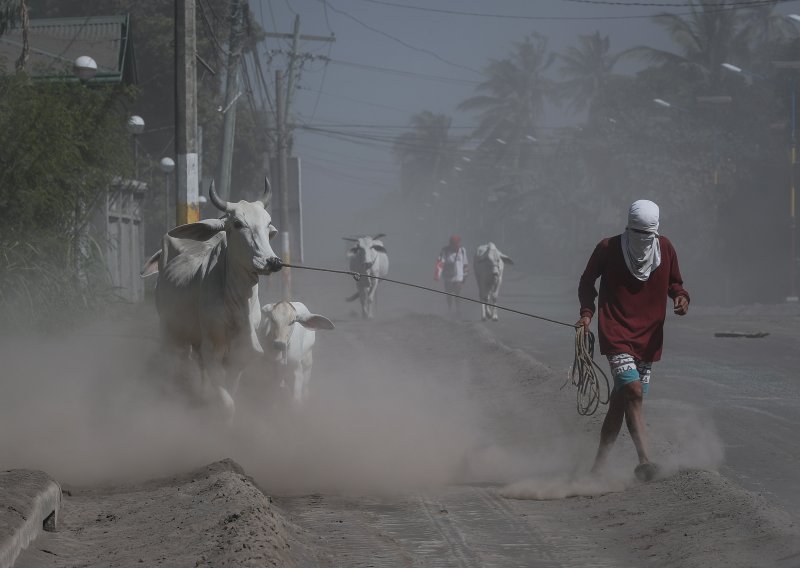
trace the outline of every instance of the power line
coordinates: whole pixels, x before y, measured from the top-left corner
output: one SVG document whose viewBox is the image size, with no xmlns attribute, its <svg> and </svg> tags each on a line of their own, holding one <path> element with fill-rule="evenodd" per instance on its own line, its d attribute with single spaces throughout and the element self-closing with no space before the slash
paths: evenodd
<svg viewBox="0 0 800 568">
<path fill-rule="evenodd" d="M 322 78 L 320 82 L 320 87 L 318 91 L 314 106 L 312 111 L 310 120 L 313 121 L 317 111 L 318 106 L 320 101 L 326 78 L 328 68 L 328 64 L 333 46 L 331 42 L 328 46 L 327 60 L 324 67 L 323 72 Z M 300 87 L 298 84 L 298 90 Z"/>
<path fill-rule="evenodd" d="M 290 2 L 290 0 L 285 0 L 285 3 L 290 12 L 291 12 L 295 15 L 299 15 L 297 11 L 293 8 Z"/>
<path fill-rule="evenodd" d="M 328 30 L 331 34 L 335 34 L 331 27 L 328 13 L 328 9 L 327 5 L 326 0 L 322 0 L 324 14 L 326 25 L 328 29 Z"/>
<path fill-rule="evenodd" d="M 413 45 L 399 38 L 372 26 L 366 23 L 349 13 L 339 9 L 326 0 L 318 0 L 325 3 L 329 8 L 335 12 L 349 18 L 368 30 L 390 39 L 409 49 L 426 54 L 448 65 L 467 70 L 479 75 L 483 74 L 480 71 L 458 63 L 449 60 L 442 57 L 433 51 Z"/>
<path fill-rule="evenodd" d="M 361 172 L 379 174 L 377 175 L 395 176 L 399 173 L 399 169 L 396 165 L 392 166 L 387 166 L 393 169 L 381 169 L 363 165 L 369 160 L 358 159 L 358 165 L 356 169 Z M 337 159 L 325 158 L 317 156 L 311 156 L 310 159 L 316 161 L 333 165 L 334 166 L 343 166 L 341 159 Z M 304 161 L 308 159 L 307 154 L 310 151 L 307 147 L 300 158 Z"/>
<path fill-rule="evenodd" d="M 215 54 L 218 61 L 221 61 L 220 53 L 227 58 L 230 54 L 223 46 L 215 34 L 213 27 L 207 16 L 203 1 L 201 0 L 196 4 L 198 5 L 200 14 L 207 28 L 209 34 L 216 49 Z"/>
<path fill-rule="evenodd" d="M 655 3 L 614 1 L 602 0 L 563 0 L 561 1 L 576 3 L 597 5 L 620 6 L 643 7 L 711 7 L 718 8 L 729 7 L 734 9 L 737 7 L 756 7 L 765 5 L 776 4 L 794 0 L 744 0 L 728 2 L 724 0 L 720 0 L 712 2 L 665 2 Z"/>
<path fill-rule="evenodd" d="M 365 161 L 362 155 L 355 155 L 347 153 L 332 151 L 327 145 L 323 148 L 308 144 L 300 137 L 295 143 L 296 147 L 304 152 L 309 151 L 336 158 L 340 164 L 343 159 L 357 162 L 362 165 Z M 369 158 L 369 162 L 378 165 L 389 167 L 396 167 L 396 161 L 391 158 L 385 160 L 373 158 Z"/>
<path fill-rule="evenodd" d="M 337 59 L 331 59 L 330 62 L 336 64 L 361 69 L 407 77 L 417 77 L 441 82 L 468 85 L 480 85 L 481 81 L 440 76 L 393 68 L 355 62 L 351 62 Z"/>
<path fill-rule="evenodd" d="M 313 159 L 306 159 L 302 161 L 313 170 L 313 169 L 338 177 L 370 184 L 371 185 L 375 185 L 382 186 L 389 189 L 396 189 L 397 186 L 386 182 L 385 180 L 378 180 L 355 175 L 351 173 L 345 173 L 339 170 L 315 163 Z"/>
<path fill-rule="evenodd" d="M 325 123 L 313 124 L 309 123 L 304 123 L 303 126 L 313 128 L 325 128 L 329 127 L 344 128 L 358 128 L 381 129 L 403 129 L 408 130 L 417 128 L 413 125 L 407 124 L 374 124 L 364 123 L 358 124 L 336 123 Z M 452 125 L 448 129 L 475 129 L 479 126 Z"/>
<path fill-rule="evenodd" d="M 306 87 L 298 86 L 299 89 L 317 93 L 323 95 L 348 101 L 362 105 L 366 105 L 391 110 L 405 114 L 413 114 L 414 111 L 409 110 L 373 102 L 363 100 L 346 96 L 313 89 Z"/>
<path fill-rule="evenodd" d="M 611 16 L 548 16 L 516 15 L 480 12 L 473 12 L 457 10 L 433 8 L 422 6 L 402 4 L 388 0 L 360 0 L 364 2 L 391 7 L 425 12 L 451 15 L 514 20 L 555 21 L 592 21 L 649 19 L 659 14 Z M 744 0 L 752 2 L 749 7 L 767 5 L 790 0 Z M 730 4 L 721 5 L 716 11 L 734 10 L 742 6 L 738 6 Z M 685 12 L 674 14 L 678 16 L 687 16 L 693 13 Z M 638 4 L 626 3 L 625 6 L 638 7 Z M 641 6 L 658 6 L 655 4 L 646 4 L 642 3 Z M 685 3 L 679 5 L 685 7 L 693 6 Z M 578 2 L 579 0 L 564 0 Z M 590 4 L 589 0 L 585 2 Z"/>
</svg>

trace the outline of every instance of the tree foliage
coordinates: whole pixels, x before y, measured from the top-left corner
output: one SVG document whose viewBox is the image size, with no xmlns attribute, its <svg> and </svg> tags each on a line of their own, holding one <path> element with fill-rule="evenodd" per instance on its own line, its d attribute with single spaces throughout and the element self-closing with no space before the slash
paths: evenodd
<svg viewBox="0 0 800 568">
<path fill-rule="evenodd" d="M 142 150 L 140 177 L 152 185 L 154 198 L 147 202 L 147 220 L 148 250 L 158 247 L 163 230 L 163 200 L 154 197 L 164 191 L 164 178 L 157 165 L 163 156 L 174 157 L 175 91 L 174 56 L 174 3 L 161 0 L 31 0 L 32 17 L 68 17 L 130 14 L 132 26 L 132 37 L 139 80 L 137 96 L 129 108 L 130 112 L 142 116 L 146 123 L 146 132 L 138 137 Z M 197 3 L 197 52 L 203 63 L 198 62 L 198 124 L 202 131 L 202 175 L 208 179 L 218 176 L 221 147 L 223 115 L 218 110 L 224 103 L 223 83 L 227 61 L 227 43 L 230 32 L 230 0 L 205 0 Z M 250 103 L 249 97 L 244 95 L 237 102 L 237 122 L 232 173 L 232 199 L 236 200 L 260 193 L 267 170 L 270 145 L 266 132 L 269 120 L 266 110 Z M 245 52 L 254 49 L 263 32 L 249 16 L 243 48 Z M 201 187 L 202 194 L 208 187 Z"/>
<path fill-rule="evenodd" d="M 411 197 L 429 199 L 439 186 L 441 179 L 446 181 L 452 169 L 456 145 L 449 132 L 452 120 L 449 116 L 442 114 L 435 114 L 429 111 L 423 111 L 412 116 L 410 120 L 412 130 L 401 135 L 395 140 L 393 151 L 401 166 L 401 180 L 404 191 Z"/>
<path fill-rule="evenodd" d="M 0 241 L 0 309 L 8 323 L 9 317 L 32 323 L 51 322 L 56 315 L 70 312 L 64 308 L 94 306 L 102 294 L 111 293 L 99 265 L 99 247 L 87 242 L 86 229 L 96 205 L 119 172 L 130 171 L 129 137 L 125 131 L 126 115 L 123 103 L 129 98 L 126 90 L 118 87 L 89 89 L 80 85 L 56 82 L 31 84 L 24 73 L 0 78 Z"/>
<path fill-rule="evenodd" d="M 13 27 L 19 18 L 20 12 L 20 7 L 19 0 L 0 0 L 0 36 L 7 30 Z"/>
<path fill-rule="evenodd" d="M 479 93 L 463 101 L 458 108 L 467 111 L 479 111 L 479 124 L 474 136 L 483 142 L 485 150 L 516 167 L 523 165 L 528 156 L 530 137 L 534 137 L 544 110 L 545 102 L 553 95 L 554 82 L 545 74 L 555 60 L 555 54 L 549 52 L 546 37 L 534 33 L 520 42 L 514 43 L 509 57 L 501 60 L 492 60 L 485 68 L 486 80 L 476 87 Z"/>
<path fill-rule="evenodd" d="M 597 33 L 578 37 L 576 43 L 557 55 L 548 51 L 546 38 L 535 34 L 513 44 L 507 58 L 488 62 L 485 81 L 458 108 L 478 113 L 479 125 L 470 136 L 473 144 L 459 143 L 454 154 L 470 156 L 450 176 L 461 191 L 445 192 L 441 210 L 460 211 L 457 221 L 472 239 L 512 243 L 523 249 L 514 253 L 537 267 L 549 262 L 549 270 L 580 271 L 579 261 L 600 235 L 619 233 L 627 203 L 646 197 L 660 203 L 669 234 L 686 246 L 681 258 L 687 269 L 713 272 L 713 286 L 725 283 L 715 300 L 728 302 L 776 299 L 785 296 L 789 262 L 774 266 L 775 254 L 789 256 L 788 221 L 789 153 L 793 83 L 790 72 L 773 67 L 771 61 L 795 60 L 799 42 L 796 30 L 770 6 L 737 8 L 690 1 L 689 15 L 661 14 L 653 19 L 672 39 L 672 46 L 664 49 L 647 45 L 614 53 L 610 37 Z M 581 120 L 575 127 L 541 128 L 547 101 L 558 103 Z M 618 74 L 615 67 L 623 59 L 642 65 L 635 74 Z M 748 75 L 727 72 L 721 63 L 733 63 L 754 72 Z M 669 109 L 654 104 L 654 98 L 669 100 Z M 757 275 L 776 274 L 766 282 Z"/>
</svg>

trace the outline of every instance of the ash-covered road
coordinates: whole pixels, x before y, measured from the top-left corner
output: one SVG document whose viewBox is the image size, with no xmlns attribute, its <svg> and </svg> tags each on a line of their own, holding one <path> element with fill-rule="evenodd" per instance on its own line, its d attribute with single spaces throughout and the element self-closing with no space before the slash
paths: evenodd
<svg viewBox="0 0 800 568">
<path fill-rule="evenodd" d="M 544 367 L 521 350 L 511 350 L 493 340 L 504 321 L 490 329 L 485 325 L 420 314 L 402 315 L 405 309 L 390 303 L 381 319 L 374 322 L 340 321 L 337 331 L 321 340 L 319 359 L 326 368 L 315 378 L 314 397 L 319 401 L 330 400 L 334 391 L 357 392 L 348 381 L 368 390 L 400 382 L 409 398 L 399 397 L 392 423 L 397 429 L 396 464 L 392 464 L 392 448 L 379 448 L 377 459 L 397 468 L 396 483 L 385 484 L 368 477 L 342 489 L 276 498 L 276 503 L 301 530 L 297 560 L 301 565 L 338 566 L 631 566 L 796 566 L 800 560 L 796 527 L 782 509 L 714 472 L 724 452 L 712 421 L 696 406 L 673 398 L 654 403 L 650 419 L 656 453 L 672 474 L 666 479 L 642 486 L 632 481 L 633 454 L 629 437 L 622 435 L 616 455 L 617 466 L 602 480 L 587 476 L 601 417 L 578 417 L 570 388 L 561 390 L 565 369 Z M 380 411 L 363 428 L 382 430 L 383 396 L 376 393 L 374 401 Z M 413 405 L 415 396 L 434 404 Z M 516 323 L 503 329 L 512 339 Z M 563 343 L 569 345 L 570 331 L 566 332 Z M 551 340 L 553 358 L 559 354 Z M 354 458 L 369 463 L 368 455 Z"/>
<path fill-rule="evenodd" d="M 247 565 L 366 566 L 800 566 L 796 470 L 798 397 L 792 373 L 797 364 L 796 313 L 762 308 L 712 313 L 695 302 L 688 318 L 668 320 L 665 360 L 656 367 L 646 410 L 655 455 L 670 475 L 647 485 L 633 482 L 634 449 L 626 432 L 619 439 L 607 477 L 588 477 L 602 415 L 578 417 L 571 387 L 562 388 L 572 356 L 572 330 L 504 314 L 500 322 L 481 324 L 477 306 L 464 305 L 465 321 L 443 318 L 444 298 L 391 285 L 381 288 L 378 320 L 364 323 L 343 299 L 351 293 L 351 281 L 296 277 L 298 297 L 336 323 L 338 329 L 318 334 L 309 404 L 295 411 L 263 392 L 261 375 L 243 381 L 235 427 L 223 429 L 202 411 L 164 400 L 143 365 L 154 346 L 155 314 L 54 343 L 36 342 L 37 359 L 9 355 L 11 375 L 25 380 L 7 381 L 3 430 L 17 433 L 4 439 L 3 453 L 10 467 L 40 467 L 74 490 L 64 498 L 62 531 L 31 547 L 19 566 Z M 508 275 L 501 303 L 565 321 L 576 319 L 572 287 L 563 282 Z M 169 475 L 226 457 L 236 460 L 270 498 L 263 499 L 248 480 L 235 473 Z M 712 332 L 739 329 L 771 332 L 762 340 L 719 340 Z M 156 484 L 135 481 L 145 476 L 162 478 Z"/>
<path fill-rule="evenodd" d="M 711 419 L 724 445 L 724 458 L 720 470 L 725 475 L 786 509 L 796 521 L 800 521 L 800 440 L 796 433 L 800 427 L 800 305 L 795 304 L 742 306 L 731 308 L 704 307 L 702 298 L 695 298 L 687 316 L 680 318 L 669 312 L 665 330 L 665 346 L 663 360 L 654 366 L 649 398 L 646 403 L 646 416 L 673 411 L 673 407 L 686 407 Z M 497 325 L 491 325 L 492 333 L 507 345 L 522 349 L 553 368 L 565 370 L 571 360 L 572 346 L 565 333 L 546 324 L 508 315 Z M 502 299 L 508 306 L 570 321 L 577 318 L 576 282 L 513 277 L 506 284 L 507 295 Z M 769 336 L 759 339 L 714 337 L 715 332 L 768 332 Z"/>
</svg>

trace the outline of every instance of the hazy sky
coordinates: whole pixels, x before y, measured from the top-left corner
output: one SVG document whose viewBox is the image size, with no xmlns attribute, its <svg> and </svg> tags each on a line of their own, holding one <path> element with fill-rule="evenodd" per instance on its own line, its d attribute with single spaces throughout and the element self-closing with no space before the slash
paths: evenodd
<svg viewBox="0 0 800 568">
<path fill-rule="evenodd" d="M 455 127 L 469 127 L 477 122 L 473 116 L 454 111 L 458 103 L 474 93 L 474 87 L 482 78 L 479 72 L 491 58 L 503 58 L 509 51 L 512 43 L 535 31 L 548 37 L 550 48 L 557 52 L 574 43 L 578 35 L 599 31 L 611 37 L 612 52 L 639 44 L 670 47 L 666 35 L 646 17 L 666 10 L 684 14 L 687 8 L 675 7 L 593 5 L 561 0 L 249 0 L 255 16 L 267 31 L 291 32 L 295 12 L 301 15 L 301 34 L 336 35 L 336 43 L 302 42 L 301 51 L 330 56 L 341 63 L 330 63 L 326 69 L 320 61 L 306 63 L 292 110 L 294 122 L 320 126 L 330 124 L 333 129 L 373 134 L 382 139 L 402 133 L 402 129 L 388 127 L 407 125 L 411 114 L 424 110 L 452 114 Z M 303 188 L 307 215 L 316 216 L 344 199 L 365 204 L 374 197 L 398 186 L 397 168 L 388 141 L 359 141 L 355 143 L 297 130 L 295 153 L 303 159 Z M 518 18 L 471 16 L 405 9 L 403 5 L 443 10 L 510 15 Z M 548 126 L 558 126 L 576 120 L 551 107 L 543 123 Z M 784 14 L 800 11 L 800 1 L 784 2 L 777 10 Z M 268 39 L 267 49 L 288 49 L 287 41 Z M 367 66 L 412 72 L 405 75 L 371 69 Z M 372 129 L 340 125 L 382 125 Z M 381 33 L 391 35 L 414 48 L 405 46 Z"/>
</svg>

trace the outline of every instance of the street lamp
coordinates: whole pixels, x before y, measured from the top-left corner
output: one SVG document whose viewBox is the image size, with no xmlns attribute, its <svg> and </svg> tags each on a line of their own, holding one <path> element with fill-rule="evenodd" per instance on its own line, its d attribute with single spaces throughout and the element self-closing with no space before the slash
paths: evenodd
<svg viewBox="0 0 800 568">
<path fill-rule="evenodd" d="M 732 97 L 728 95 L 715 95 L 711 96 L 696 96 L 694 99 L 697 104 L 711 104 L 715 105 L 724 104 L 728 104 L 732 102 Z M 714 146 L 713 151 L 715 164 L 713 174 L 713 181 L 715 187 L 719 184 L 719 164 L 721 160 L 719 146 L 719 135 L 715 129 L 713 142 Z M 661 98 L 656 98 L 652 100 L 657 105 L 687 113 L 691 112 L 689 108 L 677 105 Z"/>
<path fill-rule="evenodd" d="M 790 112 L 790 154 L 789 196 L 790 262 L 789 266 L 790 278 L 790 287 L 789 294 L 786 298 L 786 302 L 798 302 L 797 281 L 797 269 L 798 265 L 797 252 L 796 199 L 795 171 L 797 164 L 797 141 L 796 132 L 797 98 L 796 79 L 793 78 L 790 82 L 791 105 Z M 726 69 L 733 72 L 750 75 L 764 79 L 764 77 L 727 63 L 721 65 Z M 786 61 L 782 62 L 773 62 L 776 68 L 798 68 L 799 62 Z M 792 14 L 788 17 L 800 23 L 800 16 Z"/>
<path fill-rule="evenodd" d="M 137 115 L 133 115 L 129 117 L 126 128 L 129 133 L 132 134 L 133 142 L 134 172 L 134 177 L 138 179 L 138 151 L 137 136 L 143 132 L 145 127 L 145 122 L 143 118 Z"/>
<path fill-rule="evenodd" d="M 80 56 L 74 60 L 72 70 L 74 75 L 75 75 L 83 82 L 90 80 L 95 76 L 98 70 L 97 65 L 94 59 L 88 56 Z"/>
<path fill-rule="evenodd" d="M 165 189 L 164 196 L 165 218 L 165 233 L 169 231 L 170 225 L 169 207 L 170 187 L 170 182 L 171 174 L 175 168 L 175 163 L 173 159 L 169 157 L 164 157 L 160 160 L 159 167 L 165 175 Z"/>
</svg>

